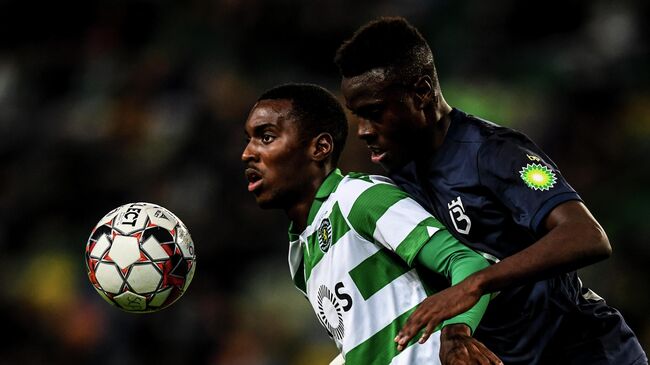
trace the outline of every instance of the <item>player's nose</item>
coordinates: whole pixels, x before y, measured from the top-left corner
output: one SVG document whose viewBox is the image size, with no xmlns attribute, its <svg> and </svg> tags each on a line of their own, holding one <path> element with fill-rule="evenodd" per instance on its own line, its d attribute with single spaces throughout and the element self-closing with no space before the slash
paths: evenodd
<svg viewBox="0 0 650 365">
<path fill-rule="evenodd" d="M 367 142 L 371 141 L 372 139 L 376 137 L 376 132 L 373 127 L 371 122 L 363 118 L 358 118 L 358 122 L 357 133 L 358 138 Z"/>
<path fill-rule="evenodd" d="M 243 152 L 242 153 L 241 158 L 242 162 L 246 163 L 251 161 L 255 161 L 257 157 L 257 153 L 251 143 L 252 142 L 248 142 Z"/>
</svg>

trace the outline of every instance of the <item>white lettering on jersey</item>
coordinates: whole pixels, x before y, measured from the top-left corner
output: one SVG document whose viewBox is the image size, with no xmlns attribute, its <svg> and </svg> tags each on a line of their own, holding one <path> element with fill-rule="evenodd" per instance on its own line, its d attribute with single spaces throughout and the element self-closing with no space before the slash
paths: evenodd
<svg viewBox="0 0 650 365">
<path fill-rule="evenodd" d="M 471 221 L 469 217 L 465 214 L 465 210 L 461 200 L 460 196 L 451 201 L 448 205 L 449 213 L 455 228 L 458 232 L 464 234 L 468 234 L 471 228 Z M 463 223 L 461 222 L 465 222 L 465 224 L 459 227 L 459 223 Z"/>
</svg>

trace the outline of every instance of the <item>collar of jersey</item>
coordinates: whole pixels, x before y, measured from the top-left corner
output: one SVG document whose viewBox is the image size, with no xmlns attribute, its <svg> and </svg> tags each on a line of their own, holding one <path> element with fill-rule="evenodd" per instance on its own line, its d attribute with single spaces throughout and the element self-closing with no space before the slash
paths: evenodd
<svg viewBox="0 0 650 365">
<path fill-rule="evenodd" d="M 316 214 L 324 202 L 336 189 L 343 178 L 344 177 L 341 172 L 340 169 L 336 168 L 328 175 L 319 188 L 316 193 L 314 201 L 312 203 L 308 217 L 308 226 L 312 222 Z M 290 221 L 289 230 L 289 236 L 291 241 L 297 240 L 299 235 L 302 232 L 295 232 L 293 228 L 294 224 Z"/>
<path fill-rule="evenodd" d="M 328 175 L 319 188 L 315 196 L 315 199 L 319 199 L 321 200 L 327 198 L 331 193 L 335 191 L 343 177 L 342 173 L 341 173 L 340 169 L 336 168 Z M 313 210 L 313 204 L 312 207 Z"/>
</svg>

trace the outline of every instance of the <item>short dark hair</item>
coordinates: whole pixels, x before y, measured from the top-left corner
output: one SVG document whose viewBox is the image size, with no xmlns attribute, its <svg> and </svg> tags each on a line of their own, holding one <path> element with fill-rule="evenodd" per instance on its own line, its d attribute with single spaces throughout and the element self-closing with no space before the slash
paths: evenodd
<svg viewBox="0 0 650 365">
<path fill-rule="evenodd" d="M 289 100 L 293 103 L 290 115 L 298 121 L 300 133 L 304 140 L 310 139 L 321 133 L 328 133 L 332 136 L 334 143 L 332 155 L 332 162 L 336 165 L 346 142 L 348 131 L 347 117 L 337 98 L 328 90 L 315 84 L 299 83 L 290 83 L 272 88 L 262 94 L 257 100 Z"/>
<path fill-rule="evenodd" d="M 436 87 L 438 82 L 432 52 L 427 42 L 420 32 L 405 19 L 401 17 L 383 17 L 368 23 L 357 30 L 350 39 L 346 40 L 338 49 L 334 60 L 343 77 L 351 77 L 359 75 L 376 68 L 385 68 L 390 74 L 407 82 L 413 82 L 422 75 L 430 75 Z"/>
</svg>

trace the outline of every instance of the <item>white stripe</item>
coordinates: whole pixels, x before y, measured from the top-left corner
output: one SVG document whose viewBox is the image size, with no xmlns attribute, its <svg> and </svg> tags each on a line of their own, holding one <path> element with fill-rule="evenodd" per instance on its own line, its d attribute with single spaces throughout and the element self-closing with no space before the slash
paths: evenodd
<svg viewBox="0 0 650 365">
<path fill-rule="evenodd" d="M 350 230 L 340 238 L 337 244 L 330 247 L 318 264 L 312 269 L 307 285 L 308 297 L 318 317 L 318 293 L 321 285 L 325 285 L 331 293 L 336 294 L 336 287 L 340 282 L 338 293 L 345 294 L 337 299 L 345 328 L 342 341 L 334 340 L 343 354 L 361 344 L 391 323 L 400 315 L 411 309 L 427 297 L 416 270 L 412 270 L 397 278 L 366 300 L 362 297 L 348 272 L 381 249 L 377 244 L 369 242 L 362 237 L 350 226 Z M 346 177 L 341 182 L 335 193 L 324 203 L 307 229 L 301 233 L 301 241 L 306 241 L 316 229 L 323 217 L 329 214 L 333 205 L 337 202 L 346 221 L 352 207 L 360 195 L 369 188 L 379 183 L 391 183 L 388 179 L 381 177 L 371 177 L 374 183 L 359 179 L 353 179 Z M 389 247 L 394 250 L 415 226 L 430 215 L 417 205 L 410 199 L 404 199 L 391 207 L 385 216 L 387 221 L 380 224 L 388 224 L 388 228 L 380 231 L 382 237 Z M 433 341 L 434 334 L 425 347 L 414 349 L 409 348 L 395 358 L 399 361 L 413 359 L 409 364 L 429 363 L 438 364 L 438 345 Z M 297 261 L 297 249 L 302 254 L 303 245 L 292 241 L 291 246 L 294 252 L 290 254 L 290 261 Z M 352 305 L 346 313 L 343 308 L 347 303 L 343 296 L 348 294 L 352 299 Z M 403 221 L 405 217 L 398 215 L 408 215 L 408 224 L 404 225 Z M 400 221 L 399 226 L 394 223 Z M 424 212 L 422 216 L 420 210 Z"/>
<path fill-rule="evenodd" d="M 339 354 L 336 358 L 331 361 L 329 365 L 345 365 L 345 359 L 344 359 L 342 354 Z"/>
<path fill-rule="evenodd" d="M 398 247 L 412 230 L 422 221 L 432 216 L 426 211 L 411 198 L 405 198 L 393 204 L 377 221 L 373 237 L 380 243 L 395 252 Z"/>
<path fill-rule="evenodd" d="M 366 190 L 374 185 L 374 184 L 364 180 L 358 179 L 354 179 L 346 177 L 340 183 L 335 193 L 341 212 L 344 217 L 348 217 L 352 207 L 360 195 Z"/>
<path fill-rule="evenodd" d="M 318 294 L 320 286 L 325 285 L 334 294 L 337 283 L 343 283 L 344 287 L 342 291 L 352 297 L 352 306 L 348 312 L 342 312 L 345 330 L 344 341 L 357 331 L 362 330 L 375 320 L 374 316 L 369 316 L 367 311 L 357 316 L 351 316 L 352 313 L 362 309 L 365 301 L 358 291 L 348 272 L 381 249 L 376 245 L 364 240 L 360 240 L 358 235 L 351 229 L 339 239 L 337 244 L 332 246 L 312 270 L 307 283 L 308 298 L 317 316 L 318 316 Z M 334 339 L 340 350 L 343 345 L 341 341 Z M 357 324 L 354 320 L 361 320 Z"/>
<path fill-rule="evenodd" d="M 331 246 L 328 252 L 321 259 L 312 270 L 307 283 L 308 288 L 317 284 L 329 282 L 327 279 L 333 279 L 335 283 L 342 278 L 349 278 L 349 271 L 351 270 L 372 255 L 379 251 L 379 247 L 365 240 L 362 241 L 358 239 L 359 236 L 353 230 L 349 230 L 338 240 L 336 245 Z"/>
<path fill-rule="evenodd" d="M 408 347 L 392 359 L 390 365 L 402 365 L 425 364 L 440 365 L 441 363 L 439 356 L 440 340 L 440 330 L 431 335 L 429 339 L 423 344 L 416 343 Z"/>
<path fill-rule="evenodd" d="M 344 286 L 343 292 L 351 296 L 353 304 L 349 311 L 343 313 L 345 333 L 342 343 L 336 343 L 345 353 L 363 342 L 392 322 L 400 315 L 412 308 L 426 298 L 426 293 L 417 274 L 416 270 L 411 270 L 396 279 L 366 300 L 361 295 L 349 274 L 350 271 L 379 250 L 378 246 L 360 238 L 352 229 L 341 237 L 337 244 L 331 247 L 327 253 L 313 269 L 307 284 L 307 290 L 310 301 L 317 312 L 318 292 L 320 285 L 326 285 L 332 293 L 337 283 L 342 282 Z"/>
<path fill-rule="evenodd" d="M 300 262 L 302 261 L 303 255 L 302 249 L 301 249 L 299 239 L 294 241 L 290 241 L 289 246 L 288 260 L 292 279 L 294 278 L 298 270 Z"/>
<path fill-rule="evenodd" d="M 391 323 L 398 317 L 424 300 L 427 296 L 415 269 L 414 269 L 397 278 L 365 301 L 357 291 L 355 291 L 355 304 L 345 320 L 355 324 L 355 330 L 344 337 L 343 350 L 348 351 L 362 343 Z"/>
</svg>

